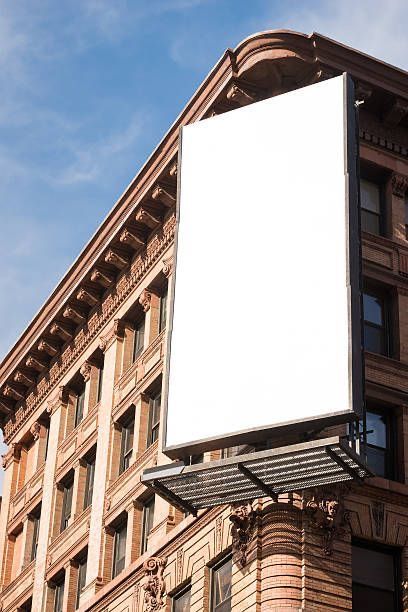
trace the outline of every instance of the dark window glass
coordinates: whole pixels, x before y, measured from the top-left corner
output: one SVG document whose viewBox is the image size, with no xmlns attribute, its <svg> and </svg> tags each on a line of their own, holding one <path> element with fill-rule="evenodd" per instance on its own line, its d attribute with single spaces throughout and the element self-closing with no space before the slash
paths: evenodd
<svg viewBox="0 0 408 612">
<path fill-rule="evenodd" d="M 172 612 L 189 612 L 190 608 L 191 594 L 191 590 L 192 589 L 188 588 L 175 596 L 172 601 Z"/>
<path fill-rule="evenodd" d="M 134 332 L 134 336 L 133 351 L 132 361 L 134 362 L 143 351 L 144 345 L 145 323 L 145 317 L 135 326 Z"/>
<path fill-rule="evenodd" d="M 147 446 L 149 446 L 155 442 L 158 438 L 159 433 L 160 417 L 161 397 L 161 393 L 160 393 L 150 400 L 149 420 L 149 424 L 147 440 Z"/>
<path fill-rule="evenodd" d="M 126 542 L 127 532 L 127 525 L 128 524 L 124 523 L 116 530 L 114 538 L 114 552 L 113 563 L 112 578 L 118 575 L 124 569 L 125 565 Z"/>
<path fill-rule="evenodd" d="M 84 509 L 90 505 L 92 501 L 94 484 L 95 468 L 95 456 L 93 458 L 87 461 L 86 470 L 87 470 L 86 475 L 86 481 L 84 499 Z"/>
<path fill-rule="evenodd" d="M 30 561 L 36 560 L 38 544 L 39 530 L 40 524 L 41 508 L 36 513 L 31 516 L 32 524 L 33 522 L 32 529 L 33 529 L 32 534 L 32 545 L 31 550 Z"/>
<path fill-rule="evenodd" d="M 143 506 L 142 525 L 141 550 L 141 555 L 147 550 L 148 542 L 148 538 L 150 533 L 153 526 L 154 513 L 155 503 L 155 498 L 153 497 Z"/>
<path fill-rule="evenodd" d="M 160 303 L 159 324 L 159 333 L 166 327 L 167 309 L 168 288 L 166 287 L 160 299 Z"/>
<path fill-rule="evenodd" d="M 119 472 L 120 474 L 124 472 L 129 467 L 132 454 L 133 450 L 134 428 L 134 418 L 126 424 L 122 426 L 121 439 L 121 450 Z"/>
<path fill-rule="evenodd" d="M 369 465 L 376 474 L 383 477 L 390 478 L 394 477 L 394 465 L 392 447 L 392 417 L 387 410 L 375 409 L 369 408 L 366 412 L 366 447 L 367 461 Z"/>
<path fill-rule="evenodd" d="M 55 589 L 54 598 L 54 612 L 61 612 L 63 611 L 63 607 L 64 585 L 64 579 L 63 581 L 56 585 Z"/>
<path fill-rule="evenodd" d="M 358 612 L 365 610 L 372 612 L 390 612 L 400 610 L 400 597 L 398 585 L 399 563 L 399 552 L 370 548 L 359 545 L 352 545 L 352 570 L 353 588 L 352 597 L 353 611 Z"/>
<path fill-rule="evenodd" d="M 97 403 L 100 402 L 102 395 L 103 376 L 104 372 L 104 366 L 102 365 L 99 369 L 98 379 L 97 398 Z"/>
<path fill-rule="evenodd" d="M 363 293 L 364 324 L 364 346 L 366 350 L 375 353 L 386 355 L 388 354 L 388 339 L 385 308 L 385 302 L 383 298 L 375 294 Z"/>
<path fill-rule="evenodd" d="M 228 560 L 217 566 L 213 569 L 212 576 L 212 604 L 211 608 L 212 612 L 231 612 L 231 586 L 232 564 L 231 557 Z"/>
<path fill-rule="evenodd" d="M 80 598 L 82 590 L 85 586 L 86 581 L 87 561 L 87 557 L 84 558 L 84 559 L 80 561 L 78 569 L 78 580 L 77 585 L 76 604 L 76 608 L 80 608 L 79 607 Z"/>
<path fill-rule="evenodd" d="M 77 397 L 76 402 L 74 427 L 77 427 L 79 425 L 83 418 L 84 408 L 85 394 L 85 390 L 83 390 Z"/>
<path fill-rule="evenodd" d="M 373 182 L 361 179 L 360 184 L 361 206 L 361 222 L 362 230 L 368 232 L 379 235 L 381 232 L 381 189 L 379 185 Z"/>
<path fill-rule="evenodd" d="M 63 501 L 62 508 L 61 525 L 60 532 L 64 531 L 67 527 L 71 516 L 72 503 L 73 485 L 73 480 L 70 483 L 63 486 Z"/>
<path fill-rule="evenodd" d="M 45 447 L 44 460 L 48 459 L 47 458 L 49 441 L 49 434 L 50 424 L 48 423 L 45 427 L 46 432 L 45 441 Z"/>
</svg>

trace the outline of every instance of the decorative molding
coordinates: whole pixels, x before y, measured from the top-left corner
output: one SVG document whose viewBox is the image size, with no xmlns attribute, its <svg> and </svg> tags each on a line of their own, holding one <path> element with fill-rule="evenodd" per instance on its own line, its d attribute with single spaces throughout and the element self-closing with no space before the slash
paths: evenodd
<svg viewBox="0 0 408 612">
<path fill-rule="evenodd" d="M 33 356 L 29 355 L 26 360 L 25 365 L 30 368 L 40 372 L 46 367 L 46 363 L 42 362 Z"/>
<path fill-rule="evenodd" d="M 90 363 L 87 361 L 85 361 L 80 368 L 80 372 L 86 384 L 90 379 L 92 367 Z"/>
<path fill-rule="evenodd" d="M 144 288 L 143 290 L 139 297 L 139 303 L 142 305 L 144 312 L 148 312 L 149 308 L 150 310 L 151 300 L 152 294 Z"/>
<path fill-rule="evenodd" d="M 366 102 L 372 95 L 372 88 L 367 84 L 363 82 L 359 81 L 356 84 L 355 93 L 355 97 L 357 101 L 361 101 Z"/>
<path fill-rule="evenodd" d="M 22 394 L 17 390 L 9 385 L 6 385 L 3 390 L 3 394 L 5 397 L 10 398 L 18 402 L 24 400 L 24 395 Z"/>
<path fill-rule="evenodd" d="M 23 385 L 27 387 L 31 387 L 35 382 L 35 380 L 29 376 L 24 372 L 17 370 L 13 378 L 14 381 Z"/>
<path fill-rule="evenodd" d="M 176 178 L 178 173 L 178 162 L 176 161 L 170 166 L 169 170 L 169 174 L 172 178 Z"/>
<path fill-rule="evenodd" d="M 175 206 L 176 200 L 175 196 L 174 196 L 160 184 L 159 184 L 154 187 L 151 196 L 153 200 L 159 202 L 165 206 L 171 208 Z"/>
<path fill-rule="evenodd" d="M 165 582 L 163 577 L 164 569 L 167 563 L 167 557 L 151 557 L 143 563 L 143 568 L 145 580 L 143 587 L 145 591 L 144 599 L 146 612 L 154 612 L 160 609 L 164 604 L 164 600 L 166 589 Z"/>
<path fill-rule="evenodd" d="M 217 555 L 222 549 L 222 540 L 223 522 L 223 518 L 222 516 L 218 516 L 216 520 L 215 533 L 215 549 Z"/>
<path fill-rule="evenodd" d="M 137 212 L 135 216 L 135 220 L 143 225 L 144 225 L 152 230 L 156 228 L 160 223 L 160 219 L 154 215 L 142 206 Z"/>
<path fill-rule="evenodd" d="M 30 432 L 35 440 L 37 441 L 38 440 L 40 436 L 41 426 L 39 422 L 37 421 L 36 421 L 31 425 L 30 430 Z"/>
<path fill-rule="evenodd" d="M 380 501 L 372 501 L 370 504 L 370 512 L 371 510 L 373 528 L 374 536 L 377 538 L 384 539 L 385 517 L 385 504 Z"/>
<path fill-rule="evenodd" d="M 65 348 L 60 357 L 49 369 L 48 376 L 41 379 L 32 392 L 28 394 L 24 403 L 16 409 L 14 420 L 9 419 L 4 426 L 4 434 L 6 443 L 22 426 L 25 421 L 32 413 L 57 386 L 59 382 L 68 370 L 98 335 L 128 296 L 137 286 L 150 269 L 154 266 L 173 241 L 175 224 L 175 217 L 173 214 L 164 224 L 161 234 L 153 236 L 147 246 L 143 256 L 138 256 L 129 268 L 118 281 L 114 291 L 110 292 L 104 299 L 99 310 L 90 317 L 86 326 L 79 331 L 72 343 Z M 52 328 L 61 328 L 60 324 L 54 323 Z"/>
<path fill-rule="evenodd" d="M 173 257 L 169 257 L 171 258 L 165 259 L 163 261 L 163 266 L 162 270 L 164 275 L 168 278 L 171 276 L 173 269 L 173 264 L 174 262 Z"/>
<path fill-rule="evenodd" d="M 2 455 L 2 468 L 7 469 L 14 459 L 19 460 L 21 455 L 21 451 L 22 445 L 18 443 L 11 443 L 10 447 L 6 453 Z"/>
<path fill-rule="evenodd" d="M 122 254 L 120 254 L 112 249 L 109 249 L 106 253 L 104 258 L 105 262 L 111 264 L 119 270 L 123 270 L 125 268 L 129 265 L 129 259 Z"/>
<path fill-rule="evenodd" d="M 99 298 L 94 294 L 90 291 L 85 289 L 83 288 L 84 287 L 80 288 L 76 295 L 76 299 L 87 304 L 92 308 L 98 304 L 99 300 Z"/>
<path fill-rule="evenodd" d="M 238 103 L 241 106 L 245 106 L 250 104 L 256 101 L 256 98 L 248 92 L 244 90 L 241 86 L 238 86 L 235 82 L 230 87 L 227 92 L 227 98 L 229 101 Z"/>
<path fill-rule="evenodd" d="M 43 339 L 39 342 L 37 349 L 38 347 L 38 351 L 43 352 L 45 352 L 52 357 L 56 355 L 58 353 L 58 349 L 53 345 L 47 341 Z"/>
<path fill-rule="evenodd" d="M 57 408 L 61 405 L 66 405 L 68 402 L 68 390 L 66 386 L 62 385 L 58 389 L 57 393 L 53 396 L 48 399 L 47 403 L 47 407 L 46 411 L 51 415 L 54 413 Z"/>
<path fill-rule="evenodd" d="M 134 231 L 132 233 L 128 228 L 124 228 L 121 233 L 119 239 L 121 243 L 131 246 L 135 250 L 139 250 L 145 246 L 145 240 L 137 235 Z"/>
<path fill-rule="evenodd" d="M 393 195 L 398 196 L 396 197 L 404 198 L 408 187 L 408 177 L 397 173 L 392 173 L 392 191 Z"/>
<path fill-rule="evenodd" d="M 398 97 L 396 97 L 384 115 L 383 120 L 384 124 L 388 127 L 396 127 L 406 115 L 408 111 L 408 101 Z"/>
<path fill-rule="evenodd" d="M 120 338 L 123 339 L 124 335 L 125 328 L 124 323 L 121 319 L 115 319 L 111 327 L 105 334 L 100 336 L 99 343 L 99 348 L 104 352 L 111 346 L 114 341 Z"/>
<path fill-rule="evenodd" d="M 91 273 L 91 281 L 97 283 L 102 286 L 102 287 L 107 288 L 114 282 L 114 277 L 104 271 L 102 272 L 99 268 L 95 268 Z"/>
<path fill-rule="evenodd" d="M 50 330 L 50 334 L 56 336 L 60 337 L 64 342 L 68 342 L 72 340 L 73 336 L 73 334 L 66 328 L 62 325 L 56 322 L 54 322 L 51 326 Z"/>
<path fill-rule="evenodd" d="M 81 313 L 77 310 L 75 309 L 71 306 L 67 306 L 64 310 L 63 313 L 63 317 L 73 321 L 74 323 L 79 324 L 77 325 L 82 324 L 86 321 L 86 317 Z"/>
<path fill-rule="evenodd" d="M 184 553 L 183 548 L 181 547 L 177 550 L 176 567 L 176 583 L 179 584 L 182 582 L 183 575 Z"/>
<path fill-rule="evenodd" d="M 305 509 L 307 515 L 310 517 L 312 526 L 321 532 L 323 537 L 323 551 L 326 556 L 331 556 L 333 549 L 333 542 L 335 537 L 343 536 L 345 532 L 345 528 L 349 523 L 349 513 L 345 511 L 343 503 L 344 493 L 340 487 L 338 490 L 330 491 L 326 491 L 322 489 L 316 489 L 312 494 L 312 499 L 307 501 Z"/>
<path fill-rule="evenodd" d="M 229 519 L 232 524 L 231 535 L 232 533 L 232 549 L 238 563 L 242 568 L 247 564 L 247 556 L 248 546 L 253 537 L 255 530 L 257 512 L 253 510 L 251 503 L 246 504 L 234 504 L 231 508 L 231 512 Z"/>
</svg>

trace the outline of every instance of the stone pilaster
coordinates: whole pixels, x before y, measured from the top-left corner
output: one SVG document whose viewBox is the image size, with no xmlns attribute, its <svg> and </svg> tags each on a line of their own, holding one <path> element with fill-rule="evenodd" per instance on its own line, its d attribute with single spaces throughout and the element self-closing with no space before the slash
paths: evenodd
<svg viewBox="0 0 408 612">
<path fill-rule="evenodd" d="M 65 573 L 64 595 L 63 600 L 63 612 L 75 612 L 76 608 L 76 602 L 79 566 L 78 561 L 70 560 L 64 565 Z"/>
<path fill-rule="evenodd" d="M 19 460 L 21 448 L 19 444 L 11 444 L 7 452 L 3 457 L 4 478 L 3 482 L 2 503 L 2 511 L 0 514 L 0 547 L 1 581 L 3 586 L 4 576 L 5 557 L 7 553 L 7 536 L 6 538 L 8 518 L 9 516 L 10 501 L 16 492 L 16 488 L 19 469 Z"/>
</svg>

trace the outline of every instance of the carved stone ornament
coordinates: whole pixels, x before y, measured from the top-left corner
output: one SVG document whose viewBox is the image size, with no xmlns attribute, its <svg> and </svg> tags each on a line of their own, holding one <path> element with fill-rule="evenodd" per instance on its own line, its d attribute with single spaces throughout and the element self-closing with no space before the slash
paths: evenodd
<svg viewBox="0 0 408 612">
<path fill-rule="evenodd" d="M 167 563 L 167 558 L 155 557 L 151 557 L 145 561 L 143 565 L 145 580 L 143 587 L 145 592 L 144 599 L 146 612 L 153 612 L 160 609 L 164 605 L 165 589 L 165 582 L 163 577 L 164 569 Z"/>
<path fill-rule="evenodd" d="M 19 460 L 21 455 L 21 444 L 17 443 L 12 443 L 6 453 L 2 455 L 2 467 L 5 469 L 10 465 L 13 459 Z"/>
<path fill-rule="evenodd" d="M 247 556 L 248 546 L 254 535 L 256 522 L 256 511 L 254 511 L 250 503 L 245 504 L 233 505 L 231 509 L 231 513 L 229 518 L 232 524 L 232 549 L 235 555 L 237 561 L 242 568 L 247 564 Z"/>
<path fill-rule="evenodd" d="M 392 191 L 393 195 L 401 198 L 405 197 L 406 192 L 408 188 L 408 177 L 395 173 L 393 173 L 392 178 Z"/>
<path fill-rule="evenodd" d="M 163 269 L 162 267 L 163 274 L 167 277 L 165 278 L 169 278 L 172 272 L 173 268 L 173 258 L 169 258 L 164 260 L 163 261 Z"/>
<path fill-rule="evenodd" d="M 216 518 L 215 539 L 215 549 L 217 553 L 221 551 L 222 547 L 222 540 L 223 524 L 223 520 L 221 516 L 220 516 Z"/>
<path fill-rule="evenodd" d="M 109 511 L 109 510 L 111 506 L 111 501 L 110 497 L 108 497 L 105 499 L 105 503 L 104 505 L 105 511 Z"/>
<path fill-rule="evenodd" d="M 385 514 L 385 503 L 378 501 L 372 501 L 370 505 L 371 512 L 373 521 L 373 526 L 374 534 L 376 538 L 384 538 Z"/>
<path fill-rule="evenodd" d="M 85 361 L 82 365 L 80 369 L 80 373 L 82 376 L 85 382 L 88 382 L 90 378 L 91 374 L 91 370 L 92 368 L 91 364 L 87 361 Z"/>
<path fill-rule="evenodd" d="M 115 319 L 113 325 L 105 334 L 100 336 L 99 343 L 99 348 L 104 352 L 111 346 L 115 339 L 123 338 L 124 332 L 124 322 L 120 319 Z"/>
<path fill-rule="evenodd" d="M 331 556 L 333 549 L 333 542 L 335 537 L 341 537 L 345 534 L 346 528 L 349 523 L 349 514 L 344 509 L 342 500 L 344 492 L 336 491 L 325 492 L 324 490 L 317 490 L 313 495 L 312 499 L 307 502 L 305 509 L 311 520 L 312 525 L 322 533 L 323 539 L 323 551 L 326 556 Z"/>
<path fill-rule="evenodd" d="M 150 308 L 152 294 L 145 289 L 144 289 L 139 297 L 139 303 L 142 305 L 144 312 L 148 312 Z"/>
<path fill-rule="evenodd" d="M 38 423 L 37 421 L 33 423 L 30 428 L 30 432 L 35 440 L 38 440 L 40 436 L 41 427 L 40 423 Z"/>
<path fill-rule="evenodd" d="M 58 389 L 57 393 L 48 400 L 46 409 L 47 413 L 51 414 L 61 405 L 67 404 L 68 400 L 68 392 L 66 386 L 62 385 Z"/>
</svg>

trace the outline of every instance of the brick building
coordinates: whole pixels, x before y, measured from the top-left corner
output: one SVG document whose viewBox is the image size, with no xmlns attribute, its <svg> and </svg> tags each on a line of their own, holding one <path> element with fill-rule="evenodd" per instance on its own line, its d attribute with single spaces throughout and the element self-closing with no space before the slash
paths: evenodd
<svg viewBox="0 0 408 612">
<path fill-rule="evenodd" d="M 408 184 L 408 74 L 320 35 L 276 31 L 254 35 L 223 55 L 91 240 L 0 366 L 0 410 L 7 451 L 3 459 L 5 474 L 0 520 L 1 610 L 72 612 L 76 610 L 118 612 L 259 610 L 408 610 L 408 455 L 405 444 L 408 427 L 408 221 L 406 199 Z M 139 480 L 144 468 L 170 461 L 159 452 L 162 429 L 160 406 L 162 362 L 166 348 L 167 288 L 172 281 L 172 259 L 177 171 L 178 128 L 182 125 L 337 75 L 347 70 L 355 80 L 359 105 L 367 413 L 367 456 L 376 476 L 363 484 L 298 492 L 275 499 L 265 498 L 234 507 L 223 506 L 200 512 L 196 518 L 182 513 L 148 490 Z M 257 315 L 258 288 L 252 287 L 247 316 Z M 209 453 L 191 461 L 207 461 Z M 305 274 L 300 267 L 287 273 Z M 248 215 L 253 225 L 263 221 Z M 241 295 L 248 298 L 248 286 Z"/>
</svg>

